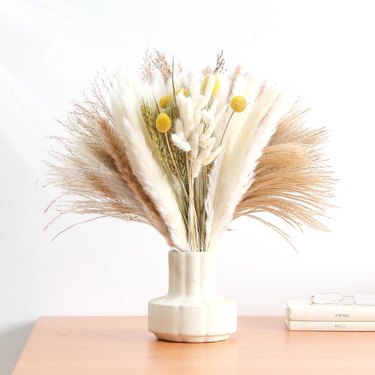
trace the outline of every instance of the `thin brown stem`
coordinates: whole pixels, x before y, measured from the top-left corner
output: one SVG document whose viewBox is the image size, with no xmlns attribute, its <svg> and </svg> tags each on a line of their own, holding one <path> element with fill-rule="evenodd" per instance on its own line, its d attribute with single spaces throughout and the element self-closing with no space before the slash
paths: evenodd
<svg viewBox="0 0 375 375">
<path fill-rule="evenodd" d="M 228 128 L 230 122 L 235 112 L 233 111 L 230 116 L 227 123 L 223 133 L 220 141 L 220 145 L 222 144 L 224 137 Z"/>
</svg>

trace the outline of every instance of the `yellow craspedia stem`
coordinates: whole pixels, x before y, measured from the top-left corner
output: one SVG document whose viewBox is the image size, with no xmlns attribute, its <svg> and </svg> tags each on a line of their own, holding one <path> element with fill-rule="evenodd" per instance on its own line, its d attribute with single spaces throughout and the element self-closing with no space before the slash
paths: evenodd
<svg viewBox="0 0 375 375">
<path fill-rule="evenodd" d="M 161 133 L 165 133 L 169 131 L 171 127 L 172 123 L 172 121 L 170 117 L 165 113 L 161 113 L 157 116 L 156 121 L 156 127 L 157 131 Z"/>
<path fill-rule="evenodd" d="M 160 107 L 164 109 L 167 108 L 168 105 L 172 99 L 172 96 L 170 95 L 166 95 L 164 96 L 159 99 L 159 103 Z"/>
<path fill-rule="evenodd" d="M 215 83 L 212 92 L 212 96 L 215 96 L 217 93 L 220 87 L 220 82 L 219 78 L 215 75 Z M 210 75 L 206 75 L 203 80 L 201 90 L 204 95 L 207 85 L 208 81 L 210 77 Z"/>
<path fill-rule="evenodd" d="M 235 112 L 243 112 L 246 108 L 247 104 L 246 99 L 242 96 L 234 96 L 230 101 L 230 106 L 233 110 Z"/>
</svg>

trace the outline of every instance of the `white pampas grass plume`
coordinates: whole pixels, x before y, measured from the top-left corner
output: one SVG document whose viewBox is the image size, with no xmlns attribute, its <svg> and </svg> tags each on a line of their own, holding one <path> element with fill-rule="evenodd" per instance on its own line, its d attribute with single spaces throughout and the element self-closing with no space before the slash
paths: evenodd
<svg viewBox="0 0 375 375">
<path fill-rule="evenodd" d="M 128 87 L 123 84 L 123 92 L 120 93 L 124 99 L 121 104 L 113 102 L 113 107 L 116 107 L 116 113 L 118 113 L 118 120 L 122 112 L 122 122 L 115 121 L 115 127 L 121 131 L 123 141 L 128 155 L 129 161 L 137 177 L 146 191 L 155 203 L 158 210 L 168 228 L 172 240 L 179 251 L 188 251 L 188 246 L 186 239 L 186 230 L 178 207 L 169 183 L 159 164 L 155 159 L 146 139 L 146 131 L 138 131 L 134 128 L 143 126 L 141 121 L 134 120 L 138 117 L 132 107 L 128 107 L 126 99 Z"/>
<path fill-rule="evenodd" d="M 216 213 L 214 206 L 215 202 L 216 191 L 218 184 L 219 179 L 224 157 L 223 153 L 216 158 L 211 171 L 208 177 L 207 195 L 205 200 L 206 222 L 206 244 L 208 248 L 215 248 L 215 244 L 213 244 L 212 237 L 211 232 L 212 234 L 212 229 L 214 217 Z"/>
<path fill-rule="evenodd" d="M 215 213 L 213 218 L 211 234 L 212 238 L 206 239 L 216 244 L 217 238 L 233 219 L 235 208 L 250 185 L 258 160 L 271 138 L 281 117 L 291 110 L 291 102 L 286 93 L 275 88 L 273 89 L 268 89 L 255 104 L 252 111 L 249 113 L 244 125 L 231 151 L 228 150 L 224 157 L 219 176 L 218 176 L 213 209 Z"/>
<path fill-rule="evenodd" d="M 260 88 L 263 81 L 262 77 L 253 75 L 249 73 L 243 80 L 238 79 L 237 82 L 242 82 L 243 91 L 237 91 L 239 84 L 234 85 L 232 96 L 237 95 L 234 93 L 241 93 L 245 98 L 247 102 L 247 109 L 242 113 L 236 115 L 235 124 L 232 125 L 229 139 L 228 144 L 228 150 L 232 150 L 235 143 L 240 135 L 248 114 L 251 112 L 255 102 L 259 94 Z"/>
</svg>

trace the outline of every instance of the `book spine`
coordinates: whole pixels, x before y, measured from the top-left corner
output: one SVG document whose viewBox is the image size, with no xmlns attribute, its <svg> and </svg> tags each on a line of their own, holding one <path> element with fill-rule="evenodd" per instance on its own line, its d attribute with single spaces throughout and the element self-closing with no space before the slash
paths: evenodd
<svg viewBox="0 0 375 375">
<path fill-rule="evenodd" d="M 287 320 L 286 323 L 289 329 L 295 331 L 375 331 L 375 322 L 344 322 L 318 321 L 299 321 Z"/>
<path fill-rule="evenodd" d="M 308 307 L 305 309 L 294 309 L 289 308 L 287 315 L 290 320 L 303 321 L 334 321 L 341 322 L 339 321 L 358 322 L 371 322 L 375 321 L 375 310 L 372 308 L 367 309 L 359 308 L 357 309 L 352 306 L 337 306 L 316 306 Z"/>
</svg>

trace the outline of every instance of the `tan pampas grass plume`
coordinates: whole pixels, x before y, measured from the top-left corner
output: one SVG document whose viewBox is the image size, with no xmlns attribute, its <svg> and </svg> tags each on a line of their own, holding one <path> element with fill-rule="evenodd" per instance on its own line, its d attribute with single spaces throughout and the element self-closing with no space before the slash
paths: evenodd
<svg viewBox="0 0 375 375">
<path fill-rule="evenodd" d="M 260 221 L 271 227 L 288 239 L 287 233 L 262 219 L 257 214 L 263 212 L 268 212 L 280 218 L 291 227 L 301 229 L 304 224 L 316 230 L 325 230 L 329 229 L 317 219 L 325 216 L 326 209 L 333 206 L 329 203 L 329 199 L 333 197 L 332 193 L 334 182 L 332 171 L 326 163 L 321 147 L 327 136 L 327 132 L 324 128 L 312 130 L 304 128 L 304 121 L 307 111 L 292 111 L 279 122 L 277 129 L 264 149 L 255 169 L 253 181 L 244 194 L 235 209 L 234 218 L 245 215 Z"/>
<path fill-rule="evenodd" d="M 151 199 L 133 172 L 123 143 L 113 124 L 113 117 L 100 91 L 100 87 L 97 83 L 92 90 L 92 99 L 76 105 L 70 115 L 68 120 L 64 125 L 68 133 L 68 137 L 60 140 L 66 150 L 59 153 L 54 153 L 56 164 L 49 164 L 50 168 L 49 183 L 62 189 L 68 197 L 78 196 L 78 199 L 71 199 L 55 205 L 60 212 L 70 212 L 82 214 L 94 214 L 100 217 L 114 217 L 122 219 L 143 222 L 154 226 L 166 240 L 169 245 L 173 246 L 168 229 Z"/>
<path fill-rule="evenodd" d="M 302 229 L 304 224 L 318 230 L 327 230 L 320 220 L 331 205 L 333 177 L 321 151 L 328 133 L 323 129 L 309 129 L 304 122 L 308 111 L 298 108 L 297 101 L 284 89 L 247 72 L 239 66 L 227 73 L 223 53 L 218 54 L 215 66 L 206 68 L 203 75 L 189 72 L 174 60 L 170 62 L 161 52 L 146 53 L 142 72 L 138 74 L 120 72 L 111 80 L 98 79 L 91 92 L 81 104 L 76 104 L 64 124 L 67 134 L 66 138 L 57 138 L 64 150 L 54 153 L 55 159 L 49 166 L 49 183 L 61 189 L 63 193 L 50 205 L 58 211 L 57 218 L 65 213 L 92 214 L 94 218 L 111 217 L 142 222 L 153 226 L 164 238 L 169 247 L 179 251 L 206 251 L 215 249 L 222 233 L 234 219 L 244 216 L 260 221 L 275 230 L 289 241 L 288 235 L 284 229 L 258 214 L 267 212 L 279 218 L 292 227 Z"/>
</svg>

